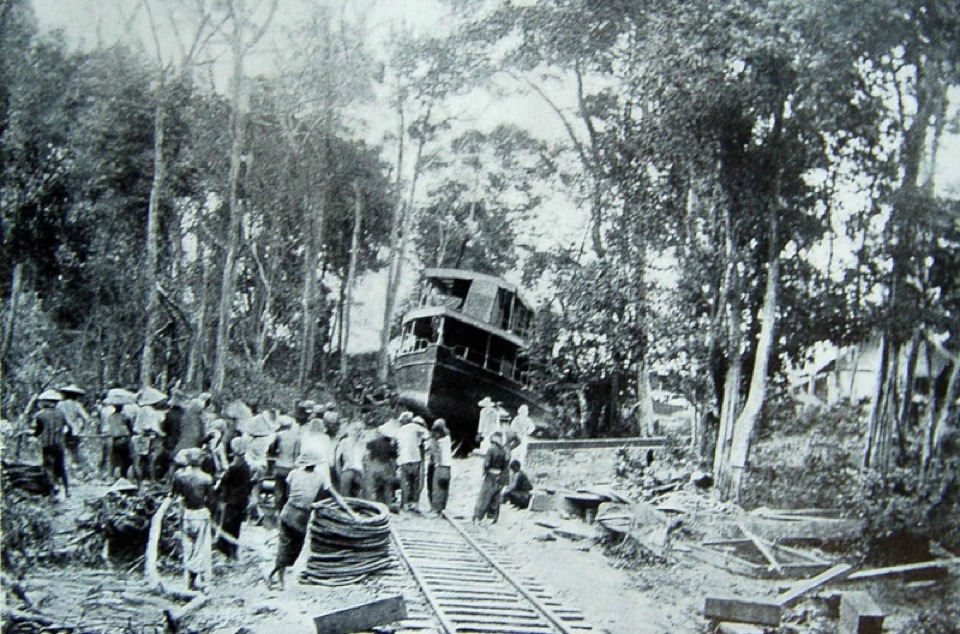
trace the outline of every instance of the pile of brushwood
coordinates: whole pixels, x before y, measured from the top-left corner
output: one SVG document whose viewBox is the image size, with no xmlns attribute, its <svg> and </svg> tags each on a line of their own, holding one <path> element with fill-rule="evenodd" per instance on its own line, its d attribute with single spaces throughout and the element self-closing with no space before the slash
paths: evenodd
<svg viewBox="0 0 960 634">
<path fill-rule="evenodd" d="M 114 566 L 136 566 L 143 559 L 148 540 L 151 520 L 167 493 L 162 486 L 147 484 L 138 491 L 129 493 L 111 492 L 92 502 L 87 502 L 87 512 L 77 521 L 78 535 L 72 540 L 74 561 L 91 566 L 107 565 Z M 175 567 L 181 555 L 181 545 L 178 535 L 180 509 L 174 503 L 168 509 L 163 520 L 158 551 L 162 554 L 159 563 L 161 567 Z"/>
<path fill-rule="evenodd" d="M 39 465 L 12 463 L 3 460 L 0 471 L 0 484 L 5 495 L 13 490 L 43 496 L 50 495 L 53 491 L 53 485 L 46 471 Z"/>
<path fill-rule="evenodd" d="M 50 542 L 53 530 L 51 520 L 53 510 L 49 498 L 25 493 L 15 488 L 5 489 L 0 500 L 0 535 L 2 535 L 2 567 L 5 572 L 16 574 L 47 558 L 50 553 Z"/>
</svg>

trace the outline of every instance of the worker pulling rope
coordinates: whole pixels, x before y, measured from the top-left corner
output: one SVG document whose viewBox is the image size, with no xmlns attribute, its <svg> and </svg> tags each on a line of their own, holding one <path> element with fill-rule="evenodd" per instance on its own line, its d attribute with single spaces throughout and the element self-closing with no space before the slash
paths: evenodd
<svg viewBox="0 0 960 634">
<path fill-rule="evenodd" d="M 353 584 L 376 572 L 384 570 L 393 565 L 389 553 L 390 534 L 389 511 L 384 505 L 348 497 L 343 504 L 329 499 L 314 504 L 310 530 L 310 555 L 301 577 L 303 583 L 335 586 Z"/>
</svg>

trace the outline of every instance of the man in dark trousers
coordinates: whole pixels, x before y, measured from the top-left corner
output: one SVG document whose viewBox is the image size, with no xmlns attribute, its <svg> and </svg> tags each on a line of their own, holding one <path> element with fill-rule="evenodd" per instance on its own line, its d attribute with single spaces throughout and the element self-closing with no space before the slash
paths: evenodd
<svg viewBox="0 0 960 634">
<path fill-rule="evenodd" d="M 506 470 L 508 460 L 506 451 L 503 447 L 503 432 L 496 431 L 490 437 L 490 445 L 485 455 L 483 469 L 483 480 L 474 512 L 473 521 L 478 522 L 487 517 L 496 522 L 499 516 L 500 498 L 503 475 Z"/>
<path fill-rule="evenodd" d="M 247 440 L 243 437 L 235 437 L 230 444 L 233 459 L 216 487 L 217 498 L 221 505 L 220 536 L 216 544 L 217 549 L 231 559 L 237 559 L 237 546 L 234 542 L 238 539 L 253 485 L 252 471 L 245 457 Z M 232 538 L 232 542 L 223 536 Z"/>
<path fill-rule="evenodd" d="M 182 538 L 185 582 L 188 590 L 203 590 L 211 580 L 212 572 L 211 541 L 212 541 L 211 520 L 209 506 L 213 496 L 214 483 L 212 477 L 200 468 L 204 453 L 199 448 L 185 449 L 182 454 L 186 466 L 175 473 L 172 488 L 173 494 L 180 497 L 182 505 L 182 515 L 181 532 Z"/>
<path fill-rule="evenodd" d="M 67 426 L 67 422 L 62 412 L 55 405 L 62 399 L 61 394 L 55 390 L 49 389 L 38 395 L 37 401 L 40 409 L 35 415 L 33 434 L 39 437 L 43 464 L 44 469 L 50 478 L 56 492 L 61 482 L 63 486 L 64 495 L 69 497 L 69 486 L 66 472 L 64 450 L 64 433 Z"/>
<path fill-rule="evenodd" d="M 300 452 L 300 425 L 291 416 L 279 415 L 276 420 L 279 428 L 272 445 L 268 451 L 268 460 L 273 463 L 272 474 L 274 478 L 275 509 L 282 509 L 286 502 L 288 493 L 287 488 L 286 477 L 295 466 L 296 459 Z"/>
<path fill-rule="evenodd" d="M 287 477 L 289 496 L 279 516 L 278 537 L 278 552 L 274 567 L 266 579 L 272 588 L 275 580 L 281 591 L 284 586 L 284 577 L 286 568 L 293 565 L 300 555 L 308 530 L 312 504 L 318 500 L 321 493 L 331 490 L 330 472 L 325 457 L 307 452 L 298 457 L 298 467 L 292 470 Z"/>
<path fill-rule="evenodd" d="M 395 495 L 397 484 L 396 469 L 397 450 L 393 440 L 387 436 L 378 433 L 376 437 L 368 442 L 364 468 L 365 486 L 365 495 L 367 499 L 387 505 L 392 511 L 396 511 Z"/>
<path fill-rule="evenodd" d="M 529 479 L 522 470 L 519 460 L 512 460 L 509 465 L 510 475 L 510 482 L 503 490 L 501 494 L 503 501 L 508 503 L 519 509 L 524 509 L 528 508 L 531 497 L 532 485 Z"/>
</svg>

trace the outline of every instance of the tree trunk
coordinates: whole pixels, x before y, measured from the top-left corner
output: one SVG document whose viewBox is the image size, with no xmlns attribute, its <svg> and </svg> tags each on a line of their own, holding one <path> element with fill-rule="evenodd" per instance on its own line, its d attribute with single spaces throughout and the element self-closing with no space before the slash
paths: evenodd
<svg viewBox="0 0 960 634">
<path fill-rule="evenodd" d="M 743 472 L 746 466 L 752 435 L 760 416 L 765 397 L 769 360 L 773 351 L 779 286 L 779 258 L 777 255 L 769 264 L 763 304 L 761 311 L 761 326 L 748 395 L 742 411 L 736 420 L 733 432 L 730 453 L 730 474 L 728 495 L 736 499 L 739 495 Z"/>
<path fill-rule="evenodd" d="M 960 383 L 960 357 L 956 357 L 953 362 L 946 389 L 941 406 L 936 414 L 931 413 L 929 423 L 924 435 L 921 466 L 924 473 L 928 471 L 930 466 L 935 459 L 939 458 L 943 441 L 952 413 L 953 405 L 958 383 Z M 933 405 L 931 400 L 931 410 Z"/>
<path fill-rule="evenodd" d="M 298 380 L 298 385 L 300 392 L 305 394 L 309 377 L 313 369 L 317 327 L 317 261 L 320 238 L 318 229 L 319 217 L 323 215 L 324 202 L 321 198 L 319 213 L 316 213 L 310 201 L 304 200 L 304 207 L 307 215 L 306 222 L 306 227 L 303 281 L 303 286 L 301 298 L 302 318 L 302 333 L 300 361 Z"/>
<path fill-rule="evenodd" d="M 897 449 L 901 456 L 905 451 L 905 436 L 908 432 L 910 427 L 911 405 L 912 405 L 917 362 L 920 344 L 923 339 L 923 331 L 918 328 L 914 332 L 908 345 L 906 360 L 904 381 L 902 387 L 902 397 L 896 419 L 896 426 L 899 433 L 897 437 L 898 443 Z"/>
<path fill-rule="evenodd" d="M 637 409 L 638 407 L 638 432 L 644 436 L 655 436 L 654 423 L 655 414 L 652 399 L 649 375 L 645 361 L 641 361 L 638 365 L 637 374 L 638 398 Z"/>
<path fill-rule="evenodd" d="M 868 468 L 872 466 L 872 462 L 875 451 L 875 443 L 880 423 L 880 416 L 882 408 L 882 401 L 886 379 L 887 360 L 889 354 L 887 337 L 883 334 L 880 339 L 880 353 L 873 393 L 863 456 L 863 466 Z"/>
<path fill-rule="evenodd" d="M 739 280 L 736 268 L 736 253 L 731 212 L 728 204 L 724 210 L 724 230 L 725 238 L 724 255 L 726 260 L 722 290 L 719 300 L 726 307 L 727 319 L 727 347 L 729 358 L 724 378 L 720 409 L 720 418 L 714 458 L 714 479 L 719 488 L 722 478 L 726 478 L 734 423 L 739 405 L 739 390 L 742 368 L 742 342 Z"/>
<path fill-rule="evenodd" d="M 354 288 L 356 276 L 360 238 L 362 232 L 363 214 L 364 209 L 361 189 L 356 180 L 353 184 L 354 196 L 354 228 L 351 243 L 351 250 L 346 285 L 346 295 L 341 326 L 343 333 L 343 347 L 340 362 L 341 377 L 345 379 L 348 371 L 347 356 L 347 350 L 349 343 L 351 307 L 353 302 Z"/>
<path fill-rule="evenodd" d="M 402 179 L 402 172 L 404 155 L 405 119 L 402 101 L 399 97 L 397 103 L 399 124 L 395 187 L 395 200 L 391 222 L 389 267 L 387 273 L 387 279 L 383 325 L 381 332 L 378 359 L 378 380 L 382 383 L 386 383 L 389 375 L 389 351 L 390 333 L 398 290 L 394 282 L 399 264 L 399 252 L 401 224 L 403 212 Z"/>
<path fill-rule="evenodd" d="M 226 375 L 226 363 L 229 352 L 229 328 L 235 291 L 237 258 L 241 236 L 241 202 L 239 198 L 239 186 L 243 147 L 245 142 L 244 107 L 242 96 L 244 50 L 242 40 L 242 29 L 238 23 L 232 42 L 234 59 L 233 70 L 232 104 L 233 111 L 231 148 L 228 181 L 228 224 L 218 312 L 212 385 L 212 390 L 218 393 L 223 391 Z"/>
<path fill-rule="evenodd" d="M 163 102 L 163 85 L 161 81 L 154 120 L 154 153 L 153 177 L 148 201 L 144 277 L 146 289 L 146 321 L 140 369 L 140 386 L 147 387 L 153 385 L 154 365 L 154 342 L 159 316 L 159 300 L 157 286 L 157 275 L 159 228 L 159 207 L 166 174 L 166 165 L 163 145 L 164 141 L 165 110 Z"/>
<path fill-rule="evenodd" d="M 207 310 L 210 267 L 205 254 L 205 249 L 201 248 L 198 254 L 198 259 L 201 270 L 201 277 L 192 335 L 185 380 L 185 385 L 192 386 L 198 391 L 203 391 L 204 383 L 204 357 L 206 348 L 207 334 L 206 314 Z"/>
<path fill-rule="evenodd" d="M 579 425 L 581 437 L 586 438 L 590 437 L 589 419 L 590 421 L 589 406 L 589 402 L 587 396 L 585 385 L 578 385 L 576 392 L 578 401 L 579 415 Z"/>
<path fill-rule="evenodd" d="M 9 353 L 11 344 L 16 334 L 16 329 L 20 296 L 22 291 L 23 277 L 23 263 L 18 263 L 13 267 L 9 304 L 3 331 L 0 359 L 5 361 Z"/>
</svg>

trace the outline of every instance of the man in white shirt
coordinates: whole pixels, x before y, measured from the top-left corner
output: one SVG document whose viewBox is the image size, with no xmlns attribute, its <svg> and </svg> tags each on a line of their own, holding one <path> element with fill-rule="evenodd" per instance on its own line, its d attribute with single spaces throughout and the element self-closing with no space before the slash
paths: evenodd
<svg viewBox="0 0 960 634">
<path fill-rule="evenodd" d="M 529 437 L 537 427 L 529 416 L 529 410 L 527 405 L 519 405 L 517 416 L 511 421 L 510 430 L 515 434 L 519 442 L 519 446 L 514 452 L 513 457 L 519 460 L 520 464 L 526 464 L 526 456 Z"/>
<path fill-rule="evenodd" d="M 488 396 L 487 396 L 477 404 L 481 407 L 478 426 L 477 439 L 480 444 L 479 451 L 485 454 L 489 446 L 491 434 L 500 431 L 500 414 L 496 403 Z"/>
<path fill-rule="evenodd" d="M 398 454 L 397 463 L 400 471 L 401 489 L 401 508 L 417 512 L 421 486 L 420 472 L 423 455 L 422 447 L 429 434 L 425 426 L 425 420 L 419 416 L 415 416 L 401 426 L 397 433 L 397 446 Z"/>
<path fill-rule="evenodd" d="M 353 497 L 358 497 L 362 494 L 363 482 L 363 463 L 366 451 L 366 444 L 363 440 L 364 426 L 362 422 L 353 422 L 348 425 L 347 435 L 339 441 L 336 451 L 336 465 L 338 473 L 341 493 L 346 496 Z"/>
</svg>

